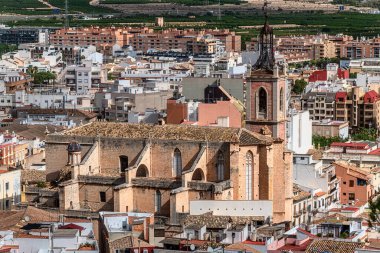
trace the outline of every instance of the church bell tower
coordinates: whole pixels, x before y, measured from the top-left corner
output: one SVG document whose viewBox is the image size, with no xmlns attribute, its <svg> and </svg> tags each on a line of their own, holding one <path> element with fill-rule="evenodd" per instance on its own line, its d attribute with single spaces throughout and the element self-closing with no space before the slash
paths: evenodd
<svg viewBox="0 0 380 253">
<path fill-rule="evenodd" d="M 267 5 L 266 1 L 263 8 L 265 16 L 265 21 L 264 25 L 261 29 L 258 39 L 258 46 L 259 56 L 257 61 L 252 67 L 250 75 L 246 81 L 247 96 L 246 105 L 247 110 L 246 123 L 246 127 L 252 131 L 259 132 L 263 129 L 269 129 L 272 133 L 273 137 L 285 140 L 286 116 L 286 68 L 284 64 L 280 64 L 276 62 L 275 57 L 273 28 L 268 24 Z"/>
</svg>

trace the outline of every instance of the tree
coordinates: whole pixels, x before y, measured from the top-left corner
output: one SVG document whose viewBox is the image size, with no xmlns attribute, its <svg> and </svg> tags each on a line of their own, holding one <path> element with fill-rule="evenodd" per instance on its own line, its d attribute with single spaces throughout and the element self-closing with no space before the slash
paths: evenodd
<svg viewBox="0 0 380 253">
<path fill-rule="evenodd" d="M 373 223 L 380 223 L 380 197 L 378 197 L 373 201 L 374 200 L 369 200 L 368 207 L 370 212 L 369 213 L 369 220 L 368 220 L 370 228 L 371 227 L 373 227 Z"/>
<path fill-rule="evenodd" d="M 351 79 L 357 78 L 357 73 L 349 73 L 349 78 L 353 78 Z"/>
<path fill-rule="evenodd" d="M 56 75 L 54 73 L 50 72 L 38 72 L 33 75 L 35 85 L 36 84 L 50 83 L 51 80 L 55 80 L 56 79 Z"/>
<path fill-rule="evenodd" d="M 296 79 L 294 86 L 292 88 L 292 92 L 296 93 L 297 94 L 301 94 L 304 90 L 307 85 L 307 82 L 303 79 L 298 79 L 297 81 Z"/>
<path fill-rule="evenodd" d="M 346 140 L 340 137 L 336 136 L 330 137 L 326 137 L 318 135 L 313 135 L 312 138 L 312 142 L 315 148 L 321 148 L 332 145 L 331 144 L 331 143 L 336 142 L 342 142 L 346 141 Z"/>
<path fill-rule="evenodd" d="M 359 128 L 359 130 L 355 133 L 352 135 L 352 139 L 356 141 L 360 141 L 362 140 L 369 141 L 376 141 L 377 136 L 376 129 L 372 128 Z"/>
<path fill-rule="evenodd" d="M 30 65 L 27 70 L 27 72 L 26 70 L 27 74 L 34 78 L 34 76 L 38 71 L 38 69 L 35 65 L 34 67 Z"/>
</svg>

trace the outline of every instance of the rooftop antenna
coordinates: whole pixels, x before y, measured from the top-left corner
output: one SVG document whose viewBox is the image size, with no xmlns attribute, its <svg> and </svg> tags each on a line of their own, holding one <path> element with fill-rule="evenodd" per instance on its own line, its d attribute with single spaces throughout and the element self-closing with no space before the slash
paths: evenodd
<svg viewBox="0 0 380 253">
<path fill-rule="evenodd" d="M 65 29 L 68 29 L 69 27 L 69 22 L 68 7 L 68 0 L 65 0 Z"/>
</svg>

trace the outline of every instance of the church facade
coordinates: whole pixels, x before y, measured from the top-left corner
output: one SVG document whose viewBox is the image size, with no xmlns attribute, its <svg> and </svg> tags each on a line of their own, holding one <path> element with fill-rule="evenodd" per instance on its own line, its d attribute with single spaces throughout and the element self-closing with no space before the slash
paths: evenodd
<svg viewBox="0 0 380 253">
<path fill-rule="evenodd" d="M 127 212 L 151 212 L 157 215 L 170 217 L 171 223 L 176 223 L 181 217 L 189 212 L 190 200 L 273 200 L 273 223 L 290 221 L 292 216 L 292 154 L 284 148 L 283 140 L 271 137 L 269 129 L 263 128 L 259 134 L 244 129 L 174 125 L 149 125 L 118 123 L 94 122 L 62 133 L 48 136 L 46 152 L 48 177 L 50 181 L 59 181 L 60 208 L 64 209 L 100 211 L 105 210 Z"/>
</svg>

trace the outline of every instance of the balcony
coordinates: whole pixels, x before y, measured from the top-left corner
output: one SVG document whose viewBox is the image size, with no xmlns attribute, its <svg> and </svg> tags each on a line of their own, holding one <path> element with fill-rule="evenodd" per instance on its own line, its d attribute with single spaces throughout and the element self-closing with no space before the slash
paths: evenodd
<svg viewBox="0 0 380 253">
<path fill-rule="evenodd" d="M 329 194 L 331 194 L 335 192 L 337 188 L 335 186 L 334 188 L 330 189 L 328 193 Z"/>
<path fill-rule="evenodd" d="M 293 217 L 298 217 L 302 215 L 303 213 L 303 211 L 301 210 L 297 211 L 296 210 L 293 214 Z"/>
<path fill-rule="evenodd" d="M 331 182 L 335 180 L 336 179 L 336 175 L 334 175 L 330 177 L 329 182 Z"/>
</svg>

